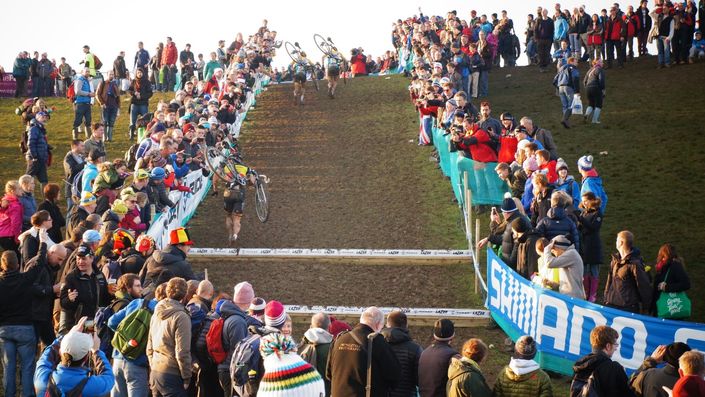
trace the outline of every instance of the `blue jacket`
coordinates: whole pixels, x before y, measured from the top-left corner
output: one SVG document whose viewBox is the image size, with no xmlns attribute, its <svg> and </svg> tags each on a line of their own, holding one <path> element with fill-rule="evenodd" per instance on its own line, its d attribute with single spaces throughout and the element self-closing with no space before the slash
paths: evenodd
<svg viewBox="0 0 705 397">
<path fill-rule="evenodd" d="M 573 205 L 575 209 L 578 209 L 581 199 L 581 189 L 579 185 L 572 175 L 568 175 L 565 181 L 557 180 L 555 184 L 556 190 L 563 191 L 572 197 L 573 201 Z"/>
<path fill-rule="evenodd" d="M 526 214 L 529 215 L 530 213 L 531 202 L 533 201 L 533 189 L 532 178 L 527 178 L 525 183 L 524 192 L 522 196 L 521 201 L 525 210 Z"/>
<path fill-rule="evenodd" d="M 562 40 L 567 38 L 567 34 L 569 27 L 568 23 L 565 18 L 559 17 L 554 22 L 554 38 L 553 36 L 554 41 Z"/>
<path fill-rule="evenodd" d="M 135 56 L 134 63 L 135 68 L 141 68 L 146 66 L 149 64 L 150 56 L 147 50 L 143 49 L 139 50 L 138 50 Z"/>
<path fill-rule="evenodd" d="M 702 38 L 699 40 L 694 39 L 692 42 L 692 47 L 696 48 L 696 51 L 705 51 L 705 38 Z"/>
<path fill-rule="evenodd" d="M 14 77 L 28 77 L 29 71 L 31 64 L 31 60 L 24 58 L 16 58 L 13 65 L 13 69 L 12 73 Z"/>
<path fill-rule="evenodd" d="M 603 187 L 602 181 L 601 177 L 597 176 L 591 176 L 583 179 L 581 190 L 581 196 L 587 192 L 593 192 L 595 196 L 601 198 L 601 204 L 600 211 L 605 214 L 606 205 L 608 200 L 608 197 Z"/>
<path fill-rule="evenodd" d="M 144 299 L 134 299 L 126 306 L 114 314 L 109 318 L 107 323 L 108 327 L 114 331 L 116 331 L 120 323 L 128 316 L 142 306 Z M 143 354 L 135 360 L 132 360 L 123 356 L 117 349 L 113 349 L 113 358 L 126 360 L 142 367 L 148 367 L 148 362 L 146 354 Z M 153 313 L 157 304 L 157 300 L 153 299 L 146 305 Z"/>
<path fill-rule="evenodd" d="M 79 84 L 81 84 L 81 91 L 88 92 L 92 92 L 91 88 L 90 83 L 84 76 L 80 76 L 77 80 Z M 80 104 L 91 104 L 91 97 L 84 95 L 79 95 L 77 89 L 76 92 L 75 103 Z"/>
<path fill-rule="evenodd" d="M 178 166 L 176 162 L 176 154 L 171 154 L 170 157 L 172 167 L 173 167 L 176 179 L 180 179 L 187 175 L 190 170 L 190 169 L 189 165 L 184 162 L 183 166 Z"/>
<path fill-rule="evenodd" d="M 34 375 L 34 386 L 37 396 L 44 396 L 49 382 L 49 376 L 52 376 L 59 390 L 63 393 L 67 393 L 79 384 L 82 380 L 88 376 L 88 368 L 82 367 L 66 367 L 60 364 L 55 366 L 59 359 L 55 351 L 55 345 L 60 344 L 61 337 L 55 340 L 51 347 L 46 348 L 37 363 Z M 110 363 L 103 352 L 99 350 L 96 353 L 98 361 L 95 366 L 97 373 L 91 374 L 85 386 L 81 395 L 84 397 L 99 397 L 109 394 L 114 385 L 115 380 Z"/>
<path fill-rule="evenodd" d="M 98 174 L 97 165 L 87 162 L 84 168 L 81 181 L 82 187 L 82 192 L 93 192 L 93 188 L 92 184 Z"/>
<path fill-rule="evenodd" d="M 31 192 L 23 192 L 18 198 L 23 208 L 23 224 L 28 225 L 31 223 L 31 217 L 37 210 L 37 205 L 33 195 Z"/>
<path fill-rule="evenodd" d="M 46 130 L 44 125 L 35 119 L 31 120 L 31 127 L 28 136 L 28 147 L 32 158 L 44 163 L 48 160 L 48 146 L 46 138 Z"/>
<path fill-rule="evenodd" d="M 541 219 L 536 226 L 536 230 L 541 236 L 550 240 L 559 235 L 562 235 L 569 239 L 574 245 L 576 250 L 579 252 L 580 242 L 580 238 L 576 223 L 566 215 L 564 208 L 560 207 L 553 207 L 548 212 L 547 216 Z"/>
</svg>

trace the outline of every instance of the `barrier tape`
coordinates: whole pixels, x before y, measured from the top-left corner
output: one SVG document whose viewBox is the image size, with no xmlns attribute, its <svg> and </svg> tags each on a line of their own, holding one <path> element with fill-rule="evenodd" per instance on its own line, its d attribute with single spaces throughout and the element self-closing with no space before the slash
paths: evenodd
<svg viewBox="0 0 705 397">
<path fill-rule="evenodd" d="M 401 311 L 410 317 L 417 316 L 426 317 L 451 318 L 473 318 L 482 319 L 489 318 L 489 311 L 482 309 L 430 308 L 411 308 L 389 307 L 378 307 L 384 314 L 388 314 L 393 311 Z M 323 312 L 334 315 L 360 315 L 367 307 L 347 306 L 315 306 L 293 305 L 285 305 L 286 311 L 291 314 L 311 315 L 319 312 Z"/>
<path fill-rule="evenodd" d="M 414 258 L 421 259 L 425 258 L 434 259 L 459 259 L 466 258 L 471 256 L 471 251 L 467 250 L 402 250 L 348 249 L 280 249 L 258 248 L 193 248 L 189 251 L 189 255 L 205 257 L 212 256 L 255 257 L 310 257 L 333 258 L 346 258 L 350 257 L 355 258 Z"/>
</svg>

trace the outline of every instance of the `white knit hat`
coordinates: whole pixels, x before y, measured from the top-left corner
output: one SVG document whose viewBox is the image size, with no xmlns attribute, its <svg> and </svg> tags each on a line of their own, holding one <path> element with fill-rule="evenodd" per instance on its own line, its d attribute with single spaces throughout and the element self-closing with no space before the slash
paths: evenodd
<svg viewBox="0 0 705 397">
<path fill-rule="evenodd" d="M 302 359 L 295 351 L 295 345 L 290 337 L 276 332 L 262 337 L 260 344 L 260 352 L 263 358 L 265 372 L 261 381 L 257 395 L 259 397 L 319 397 L 325 395 L 325 387 L 321 376 L 316 369 Z"/>
</svg>

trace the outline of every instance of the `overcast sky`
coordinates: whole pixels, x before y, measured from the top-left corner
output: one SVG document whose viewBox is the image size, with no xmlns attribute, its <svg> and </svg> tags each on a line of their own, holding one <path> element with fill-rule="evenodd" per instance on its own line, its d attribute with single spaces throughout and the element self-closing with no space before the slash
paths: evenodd
<svg viewBox="0 0 705 397">
<path fill-rule="evenodd" d="M 194 54 L 203 53 L 206 61 L 210 52 L 215 50 L 218 40 L 223 39 L 228 45 L 240 31 L 246 36 L 256 31 L 264 18 L 268 19 L 270 29 L 278 31 L 280 40 L 297 41 L 313 60 L 321 57 L 312 40 L 314 32 L 333 39 L 347 55 L 350 48 L 362 46 L 367 54 L 377 56 L 392 48 L 390 37 L 391 25 L 395 20 L 417 14 L 420 1 L 382 1 L 360 0 L 352 2 L 322 1 L 318 0 L 293 2 L 191 1 L 174 0 L 164 1 L 116 1 L 94 0 L 89 2 L 33 0 L 3 2 L 0 17 L 0 37 L 4 38 L 0 51 L 0 64 L 9 72 L 19 50 L 47 52 L 50 59 L 64 56 L 74 68 L 83 59 L 82 46 L 88 44 L 106 66 L 111 65 L 120 50 L 125 50 L 130 69 L 138 41 L 143 41 L 151 55 L 159 42 L 167 36 L 172 36 L 179 52 L 188 41 Z M 471 8 L 488 15 L 506 9 L 514 21 L 517 34 L 523 44 L 526 15 L 534 12 L 538 4 L 553 9 L 555 2 L 523 0 L 485 1 L 462 1 L 436 0 L 432 2 L 423 2 L 422 11 L 427 15 L 444 15 L 447 11 L 456 10 L 461 18 L 468 19 Z M 612 0 L 600 1 L 560 1 L 564 9 L 587 3 L 591 13 L 612 4 Z M 285 52 L 280 51 L 275 59 L 275 66 L 288 63 Z"/>
</svg>

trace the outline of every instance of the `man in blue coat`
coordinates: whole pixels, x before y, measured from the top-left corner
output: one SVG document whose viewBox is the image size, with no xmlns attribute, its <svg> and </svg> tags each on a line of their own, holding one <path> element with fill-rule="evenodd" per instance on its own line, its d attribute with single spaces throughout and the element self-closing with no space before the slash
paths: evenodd
<svg viewBox="0 0 705 397">
<path fill-rule="evenodd" d="M 28 143 L 27 141 L 28 150 L 26 155 L 27 165 L 26 174 L 37 177 L 42 186 L 48 183 L 47 166 L 49 158 L 49 146 L 47 141 L 47 137 L 45 125 L 48 119 L 48 113 L 41 111 L 36 114 L 35 118 L 30 122 L 31 126 L 28 136 Z"/>
</svg>

